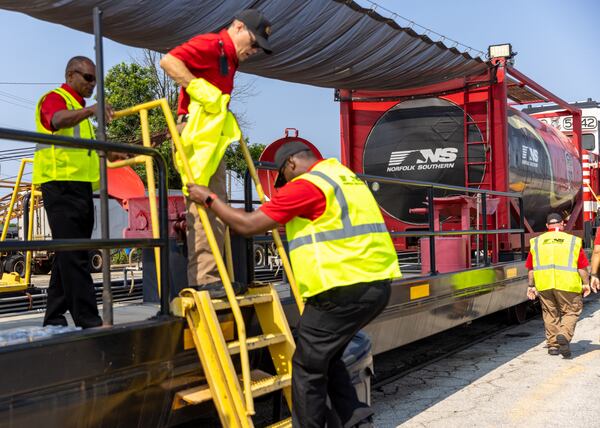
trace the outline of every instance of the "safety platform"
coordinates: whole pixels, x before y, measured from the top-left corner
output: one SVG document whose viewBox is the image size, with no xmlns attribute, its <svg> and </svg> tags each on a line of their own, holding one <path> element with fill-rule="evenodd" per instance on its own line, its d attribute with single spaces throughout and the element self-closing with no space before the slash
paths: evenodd
<svg viewBox="0 0 600 428">
<path fill-rule="evenodd" d="M 573 355 L 571 359 L 548 355 L 545 343 L 543 321 L 538 318 L 502 332 L 465 350 L 411 373 L 399 380 L 372 391 L 373 407 L 376 413 L 374 426 L 381 427 L 500 427 L 598 427 L 597 411 L 598 405 L 596 394 L 600 387 L 600 298 L 595 294 L 584 300 L 584 309 L 571 344 Z"/>
</svg>

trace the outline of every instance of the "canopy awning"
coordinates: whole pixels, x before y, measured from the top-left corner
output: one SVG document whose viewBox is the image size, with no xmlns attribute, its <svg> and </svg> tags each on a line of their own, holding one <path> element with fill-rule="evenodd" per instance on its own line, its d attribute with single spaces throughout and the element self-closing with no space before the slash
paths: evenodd
<svg viewBox="0 0 600 428">
<path fill-rule="evenodd" d="M 33 17 L 89 33 L 93 33 L 92 12 L 93 6 L 99 6 L 103 12 L 103 36 L 127 45 L 164 52 L 200 33 L 216 31 L 228 25 L 234 15 L 241 10 L 252 7 L 259 9 L 273 22 L 271 41 L 274 52 L 271 56 L 260 54 L 243 63 L 239 71 L 265 77 L 329 88 L 381 90 L 412 88 L 479 74 L 488 67 L 488 63 L 422 35 L 351 1 L 343 0 L 171 0 L 167 1 L 133 0 L 114 1 L 110 0 L 0 0 L 0 8 L 24 13 Z"/>
</svg>

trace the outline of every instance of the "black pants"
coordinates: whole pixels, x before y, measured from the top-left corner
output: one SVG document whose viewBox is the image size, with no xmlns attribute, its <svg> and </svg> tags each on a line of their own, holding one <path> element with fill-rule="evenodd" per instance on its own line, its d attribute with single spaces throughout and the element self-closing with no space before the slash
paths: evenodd
<svg viewBox="0 0 600 428">
<path fill-rule="evenodd" d="M 386 280 L 334 288 L 308 299 L 297 328 L 296 351 L 293 357 L 292 380 L 293 407 L 292 411 L 293 427 L 321 427 L 325 425 L 327 412 L 326 399 L 328 395 L 332 405 L 345 427 L 350 427 L 373 414 L 369 406 L 359 401 L 348 372 L 342 360 L 344 350 L 357 332 L 376 317 L 387 305 L 390 295 L 390 281 Z"/>
<path fill-rule="evenodd" d="M 89 253 L 85 250 L 78 251 L 56 251 L 53 262 L 51 276 L 47 297 L 47 307 L 43 325 L 67 325 L 67 321 L 64 315 L 68 309 L 76 325 L 85 328 L 100 326 L 102 321 L 98 313 L 93 282 L 90 272 Z M 71 181 L 52 181 L 41 185 L 42 195 L 45 209 L 48 217 L 53 239 L 73 239 L 78 238 L 91 239 L 94 222 L 94 212 L 91 183 Z"/>
</svg>

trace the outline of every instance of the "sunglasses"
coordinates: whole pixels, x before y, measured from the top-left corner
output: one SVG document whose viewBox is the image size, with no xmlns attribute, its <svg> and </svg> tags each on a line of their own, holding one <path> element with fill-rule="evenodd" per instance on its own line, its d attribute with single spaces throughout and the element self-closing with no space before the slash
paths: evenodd
<svg viewBox="0 0 600 428">
<path fill-rule="evenodd" d="M 249 35 L 250 33 L 251 43 L 251 48 L 254 49 L 259 49 L 260 47 L 256 39 L 256 38 L 253 33 L 249 30 L 248 31 Z"/>
<path fill-rule="evenodd" d="M 72 70 L 76 73 L 80 74 L 86 81 L 91 83 L 96 82 L 96 76 L 92 74 L 86 73 L 84 73 L 78 70 Z"/>
</svg>

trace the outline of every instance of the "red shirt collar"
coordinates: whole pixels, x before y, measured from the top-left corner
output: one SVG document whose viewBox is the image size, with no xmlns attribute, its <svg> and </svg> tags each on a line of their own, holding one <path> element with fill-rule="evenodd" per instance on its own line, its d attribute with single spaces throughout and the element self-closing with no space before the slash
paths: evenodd
<svg viewBox="0 0 600 428">
<path fill-rule="evenodd" d="M 61 88 L 67 91 L 71 95 L 80 103 L 82 107 L 85 107 L 86 103 L 83 97 L 76 92 L 71 86 L 66 83 L 61 84 Z"/>
<path fill-rule="evenodd" d="M 326 159 L 321 159 L 315 162 L 315 163 L 311 165 L 307 171 L 307 172 L 312 171 L 313 168 L 319 163 L 325 160 Z"/>
<path fill-rule="evenodd" d="M 235 46 L 226 28 L 219 31 L 219 37 L 223 40 L 224 49 L 228 55 L 233 61 L 236 68 L 238 67 L 239 61 L 235 47 Z"/>
</svg>

